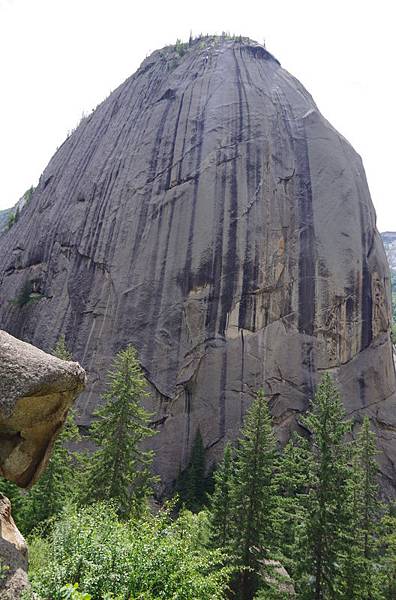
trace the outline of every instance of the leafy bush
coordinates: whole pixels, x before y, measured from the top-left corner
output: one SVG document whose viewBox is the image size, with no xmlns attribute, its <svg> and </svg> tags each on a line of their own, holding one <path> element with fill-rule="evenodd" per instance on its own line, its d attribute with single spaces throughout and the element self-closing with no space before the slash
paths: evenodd
<svg viewBox="0 0 396 600">
<path fill-rule="evenodd" d="M 67 600 L 91 600 L 91 596 L 89 594 L 83 593 L 78 590 L 78 585 L 77 583 L 73 585 L 68 583 L 61 591 L 62 595 L 62 599 Z"/>
<path fill-rule="evenodd" d="M 92 596 L 92 600 L 121 596 L 122 598 L 146 600 L 216 600 L 224 597 L 229 570 L 223 566 L 223 554 L 217 550 L 207 550 L 203 545 L 205 523 L 200 516 L 185 512 L 177 520 L 172 522 L 169 510 L 163 510 L 157 516 L 138 521 L 122 522 L 118 520 L 116 510 L 109 504 L 100 503 L 78 510 L 72 507 L 67 508 L 46 540 L 40 540 L 41 564 L 36 561 L 31 565 L 30 577 L 33 589 L 42 599 L 61 600 L 67 583 L 78 583 L 79 589 Z M 37 544 L 37 540 L 33 539 L 31 545 Z"/>
</svg>

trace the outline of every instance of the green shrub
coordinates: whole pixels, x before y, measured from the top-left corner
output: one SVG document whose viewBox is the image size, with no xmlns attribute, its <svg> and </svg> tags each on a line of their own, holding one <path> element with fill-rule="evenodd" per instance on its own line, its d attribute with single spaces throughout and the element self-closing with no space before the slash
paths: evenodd
<svg viewBox="0 0 396 600">
<path fill-rule="evenodd" d="M 18 221 L 19 217 L 19 210 L 18 207 L 16 211 L 13 210 L 9 213 L 7 223 L 7 228 L 8 230 Z"/>
<path fill-rule="evenodd" d="M 17 296 L 13 299 L 8 302 L 21 308 L 26 305 L 39 300 L 44 297 L 42 293 L 33 290 L 33 282 L 27 279 L 22 286 Z"/>
<path fill-rule="evenodd" d="M 32 196 L 35 188 L 33 187 L 35 186 L 31 186 L 28 190 L 27 189 L 23 195 L 26 205 L 30 202 Z"/>
<path fill-rule="evenodd" d="M 189 45 L 188 43 L 184 43 L 179 39 L 177 39 L 175 46 L 175 50 L 177 54 L 181 57 L 187 52 Z"/>
<path fill-rule="evenodd" d="M 91 600 L 91 596 L 89 594 L 83 593 L 78 590 L 78 585 L 77 583 L 73 585 L 72 584 L 68 584 L 62 588 L 61 592 L 62 596 L 61 595 L 62 599 L 67 600 Z"/>
<path fill-rule="evenodd" d="M 170 520 L 170 510 L 163 510 L 156 516 L 148 516 L 145 520 L 124 522 L 119 521 L 115 509 L 110 505 L 103 502 L 78 510 L 71 507 L 67 508 L 47 539 L 39 542 L 41 561 L 36 561 L 31 565 L 30 576 L 33 589 L 43 599 L 62 600 L 65 587 L 69 582 L 78 583 L 80 589 L 92 596 L 92 600 L 121 596 L 126 599 L 157 600 L 216 600 L 224 597 L 229 571 L 223 567 L 223 554 L 217 550 L 208 550 L 203 547 L 205 520 L 186 511 L 175 521 Z M 38 543 L 34 538 L 30 542 L 32 547 Z"/>
</svg>

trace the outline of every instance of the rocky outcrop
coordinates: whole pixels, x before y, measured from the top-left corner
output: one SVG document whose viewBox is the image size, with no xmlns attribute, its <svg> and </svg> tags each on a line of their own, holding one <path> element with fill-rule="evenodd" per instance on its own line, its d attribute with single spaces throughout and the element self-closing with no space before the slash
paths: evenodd
<svg viewBox="0 0 396 600">
<path fill-rule="evenodd" d="M 262 575 L 263 580 L 274 589 L 282 593 L 282 598 L 285 600 L 295 598 L 296 595 L 293 583 L 290 576 L 284 567 L 278 560 L 264 559 L 262 562 L 263 566 Z"/>
<path fill-rule="evenodd" d="M 28 565 L 27 552 L 27 544 L 17 528 L 11 515 L 11 506 L 9 500 L 0 493 L 0 596 L 2 600 L 15 600 L 21 597 L 21 593 L 28 587 L 27 569 Z"/>
<path fill-rule="evenodd" d="M 263 47 L 251 41 L 209 38 L 155 52 L 77 128 L 54 155 L 17 223 L 0 238 L 0 325 L 11 333 L 48 350 L 63 331 L 74 355 L 90 373 L 87 390 L 79 400 L 79 423 L 88 425 L 105 382 L 105 373 L 114 354 L 128 343 L 135 345 L 153 391 L 152 408 L 155 412 L 157 467 L 165 482 L 171 482 L 187 461 L 196 430 L 200 428 L 210 461 L 220 455 L 224 439 L 235 437 L 254 392 L 262 385 L 268 396 L 278 435 L 284 441 L 309 402 L 321 373 L 330 369 L 339 383 L 348 414 L 358 422 L 367 413 L 379 435 L 383 478 L 389 484 L 396 481 L 396 395 L 390 336 L 390 301 L 389 272 L 360 156 L 322 116 L 308 92 Z"/>
<path fill-rule="evenodd" d="M 28 487 L 34 483 L 45 467 L 55 438 L 62 426 L 67 414 L 77 395 L 84 388 L 85 373 L 78 363 L 63 361 L 11 336 L 4 331 L 0 331 L 0 474 L 7 479 L 14 482 L 21 487 Z"/>
</svg>

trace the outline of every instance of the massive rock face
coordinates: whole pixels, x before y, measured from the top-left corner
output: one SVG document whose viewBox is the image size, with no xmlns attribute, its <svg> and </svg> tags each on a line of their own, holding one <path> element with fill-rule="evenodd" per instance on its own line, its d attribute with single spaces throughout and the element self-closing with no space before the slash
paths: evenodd
<svg viewBox="0 0 396 600">
<path fill-rule="evenodd" d="M 4 331 L 0 331 L 0 475 L 22 487 L 29 487 L 36 481 L 47 464 L 54 440 L 65 420 L 68 411 L 80 391 L 85 387 L 85 373 L 78 363 L 61 360 L 11 336 Z"/>
<path fill-rule="evenodd" d="M 200 427 L 210 459 L 217 457 L 225 438 L 235 437 L 254 391 L 264 386 L 280 439 L 285 439 L 301 411 L 305 411 L 321 373 L 330 369 L 339 383 L 348 414 L 358 421 L 368 413 L 379 433 L 384 481 L 396 482 L 396 408 L 395 377 L 389 332 L 390 320 L 389 272 L 360 158 L 345 139 L 322 117 L 310 95 L 263 47 L 246 40 L 203 39 L 186 48 L 168 48 L 154 53 L 75 130 L 53 157 L 17 223 L 0 238 L 0 325 L 6 330 L 47 350 L 63 331 L 74 355 L 89 372 L 89 386 L 79 403 L 81 424 L 88 424 L 104 385 L 104 374 L 114 353 L 129 343 L 135 345 L 153 391 L 152 407 L 160 434 L 154 438 L 158 468 L 165 482 L 171 482 L 188 459 L 196 429 Z"/>
</svg>

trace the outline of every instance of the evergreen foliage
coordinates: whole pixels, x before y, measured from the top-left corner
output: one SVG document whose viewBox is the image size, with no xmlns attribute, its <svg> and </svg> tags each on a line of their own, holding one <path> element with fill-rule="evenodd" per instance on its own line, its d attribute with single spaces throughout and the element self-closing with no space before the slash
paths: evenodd
<svg viewBox="0 0 396 600">
<path fill-rule="evenodd" d="M 221 548 L 229 550 L 231 546 L 233 530 L 232 491 L 233 463 L 232 448 L 229 442 L 224 447 L 224 457 L 214 474 L 214 489 L 210 499 L 209 519 L 210 535 L 210 542 L 213 547 Z"/>
<path fill-rule="evenodd" d="M 20 214 L 19 207 L 18 207 L 14 210 L 13 208 L 8 215 L 7 226 L 8 231 L 19 219 Z"/>
<path fill-rule="evenodd" d="M 349 509 L 347 533 L 347 544 L 345 558 L 343 590 L 343 597 L 348 598 L 356 597 L 365 600 L 369 600 L 376 597 L 378 581 L 374 567 L 374 558 L 377 551 L 378 524 L 380 517 L 380 508 L 378 484 L 377 480 L 378 468 L 375 458 L 377 454 L 375 435 L 370 429 L 370 423 L 366 415 L 352 451 L 352 468 L 350 474 L 347 505 Z"/>
<path fill-rule="evenodd" d="M 52 354 L 58 358 L 67 361 L 71 361 L 73 358 L 71 353 L 66 344 L 65 337 L 62 333 L 62 335 L 60 335 L 55 346 L 52 351 Z"/>
<path fill-rule="evenodd" d="M 394 600 L 396 597 L 396 513 L 394 506 L 390 506 L 387 512 L 381 521 L 380 526 L 379 545 L 380 543 L 380 554 L 379 587 L 383 593 L 377 597 L 381 600 Z"/>
<path fill-rule="evenodd" d="M 265 569 L 264 560 L 269 557 L 268 550 L 271 545 L 273 534 L 273 517 L 275 509 L 276 487 L 274 475 L 276 455 L 276 446 L 267 402 L 261 389 L 246 415 L 234 459 L 232 463 L 230 447 L 226 448 L 225 459 L 215 477 L 215 488 L 211 500 L 211 543 L 229 550 L 232 557 L 232 563 L 238 572 L 234 585 L 236 597 L 242 600 L 251 600 L 258 588 Z M 221 496 L 224 492 L 228 506 L 221 507 Z"/>
<path fill-rule="evenodd" d="M 345 412 L 337 390 L 329 374 L 324 374 L 313 400 L 310 411 L 300 420 L 310 433 L 311 455 L 307 462 L 307 473 L 310 477 L 306 517 L 304 524 L 304 536 L 300 548 L 302 559 L 299 566 L 299 587 L 301 600 L 321 600 L 327 598 L 336 598 L 339 593 L 340 571 L 340 557 L 345 552 L 346 544 L 345 530 L 348 524 L 347 497 L 349 470 L 349 456 L 346 435 L 351 430 L 351 423 L 345 419 Z"/>
<path fill-rule="evenodd" d="M 396 508 L 390 505 L 385 515 L 379 496 L 376 440 L 366 416 L 354 441 L 338 392 L 330 376 L 324 376 L 312 401 L 310 409 L 300 421 L 306 435 L 294 434 L 281 453 L 277 452 L 268 407 L 263 392 L 259 391 L 247 414 L 236 447 L 226 444 L 223 459 L 214 474 L 214 486 L 209 509 L 195 514 L 182 510 L 176 517 L 173 505 L 153 517 L 145 508 L 153 483 L 150 467 L 153 454 L 141 449 L 141 444 L 152 432 L 149 426 L 150 417 L 140 404 L 145 395 L 145 381 L 134 350 L 130 347 L 116 356 L 111 372 L 106 404 L 98 411 L 98 419 L 93 429 L 98 450 L 87 464 L 85 499 L 90 505 L 79 509 L 74 507 L 81 463 L 67 449 L 67 441 L 77 433 L 73 421 L 67 425 L 57 441 L 46 473 L 27 495 L 21 495 L 16 487 L 6 481 L 0 481 L 0 490 L 11 499 L 18 524 L 25 533 L 41 522 L 46 525 L 30 533 L 31 557 L 31 576 L 36 599 L 86 598 L 91 600 L 154 599 L 208 600 L 227 597 L 240 600 L 394 600 L 396 596 Z M 205 502 L 205 453 L 201 433 L 197 431 L 184 481 L 184 502 L 198 512 Z M 54 351 L 60 358 L 70 359 L 64 338 L 60 338 Z M 97 497 L 107 502 L 94 502 Z"/>
<path fill-rule="evenodd" d="M 259 572 L 263 570 L 262 561 L 269 557 L 268 552 L 272 538 L 272 520 L 275 507 L 276 489 L 274 482 L 274 476 L 276 453 L 276 445 L 271 423 L 268 404 L 261 389 L 247 413 L 241 432 L 241 437 L 235 453 L 235 472 L 232 480 L 231 493 L 233 509 L 233 517 L 235 525 L 232 543 L 232 551 L 241 569 L 236 587 L 237 597 L 243 600 L 250 600 L 258 588 L 259 582 Z"/>
<path fill-rule="evenodd" d="M 205 451 L 200 430 L 198 428 L 192 447 L 190 460 L 188 466 L 180 474 L 176 482 L 175 491 L 179 499 L 179 504 L 192 512 L 198 512 L 203 508 L 206 503 L 206 495 L 208 483 L 208 479 L 205 475 L 206 466 Z"/>
<path fill-rule="evenodd" d="M 309 491 L 312 485 L 312 458 L 309 440 L 296 433 L 294 433 L 284 448 L 278 463 L 278 467 L 275 475 L 278 493 L 274 517 L 274 545 L 275 555 L 279 555 L 281 562 L 293 579 L 297 579 L 301 560 L 301 546 L 304 547 L 306 540 L 305 529 L 304 525 L 309 517 L 308 507 Z"/>
<path fill-rule="evenodd" d="M 145 510 L 148 497 L 151 493 L 156 479 L 150 471 L 154 452 L 142 449 L 142 442 L 154 433 L 149 424 L 151 415 L 143 408 L 142 401 L 147 395 L 145 378 L 138 362 L 136 350 L 129 346 L 116 355 L 109 376 L 108 390 L 104 396 L 105 404 L 96 411 L 91 436 L 98 448 L 89 461 L 84 497 L 85 503 L 101 500 L 114 500 L 120 517 L 127 518 L 130 514 L 139 515 Z"/>
</svg>

